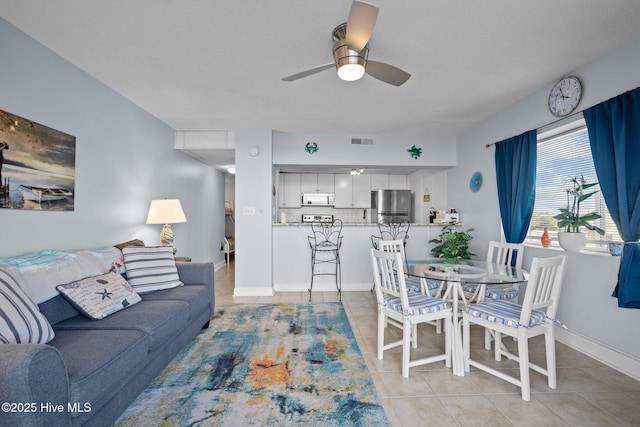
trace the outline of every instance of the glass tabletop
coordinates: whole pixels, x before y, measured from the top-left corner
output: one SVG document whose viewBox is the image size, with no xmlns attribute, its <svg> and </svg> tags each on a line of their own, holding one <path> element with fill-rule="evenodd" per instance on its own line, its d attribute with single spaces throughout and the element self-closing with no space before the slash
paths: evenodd
<svg viewBox="0 0 640 427">
<path fill-rule="evenodd" d="M 406 273 L 411 276 L 423 277 L 440 280 L 444 280 L 462 283 L 489 284 L 518 283 L 527 282 L 526 271 L 519 268 L 477 260 L 469 260 L 449 261 L 439 258 L 430 258 L 432 259 L 412 260 L 407 260 L 407 269 Z"/>
</svg>

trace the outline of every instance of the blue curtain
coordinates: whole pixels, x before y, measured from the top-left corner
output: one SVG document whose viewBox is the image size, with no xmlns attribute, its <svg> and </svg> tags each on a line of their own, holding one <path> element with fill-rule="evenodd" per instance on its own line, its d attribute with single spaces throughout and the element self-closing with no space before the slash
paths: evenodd
<svg viewBox="0 0 640 427">
<path fill-rule="evenodd" d="M 624 241 L 629 243 L 625 244 L 617 284 L 612 296 L 618 297 L 618 306 L 630 308 L 640 308 L 640 248 L 637 243 L 640 237 L 640 87 L 592 107 L 583 112 L 588 130 L 594 163 L 604 200 Z"/>
<path fill-rule="evenodd" d="M 498 194 L 501 218 L 506 241 L 510 243 L 521 243 L 525 239 L 533 211 L 535 199 L 537 152 L 537 133 L 535 129 L 519 135 L 496 143 L 495 160 Z"/>
</svg>

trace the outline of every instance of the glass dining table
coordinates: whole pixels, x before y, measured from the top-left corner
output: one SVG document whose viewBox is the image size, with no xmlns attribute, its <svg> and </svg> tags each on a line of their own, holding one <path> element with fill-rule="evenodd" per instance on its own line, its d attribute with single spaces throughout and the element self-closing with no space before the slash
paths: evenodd
<svg viewBox="0 0 640 427">
<path fill-rule="evenodd" d="M 443 286 L 443 293 L 440 297 L 449 302 L 453 307 L 452 358 L 453 375 L 464 376 L 464 369 L 462 343 L 462 335 L 458 313 L 459 308 L 463 308 L 470 302 L 463 291 L 463 286 L 472 284 L 480 286 L 475 294 L 478 298 L 472 302 L 483 302 L 486 285 L 499 285 L 507 287 L 524 283 L 528 280 L 528 271 L 515 267 L 478 260 L 446 260 L 439 258 L 418 260 L 407 260 L 407 264 L 404 266 L 408 275 L 420 278 L 424 278 L 429 281 L 440 281 Z"/>
</svg>

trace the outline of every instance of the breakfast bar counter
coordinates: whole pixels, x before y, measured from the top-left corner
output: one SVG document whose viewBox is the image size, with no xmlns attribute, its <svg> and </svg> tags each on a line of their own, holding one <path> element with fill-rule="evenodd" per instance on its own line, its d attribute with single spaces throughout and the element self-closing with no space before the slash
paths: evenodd
<svg viewBox="0 0 640 427">
<path fill-rule="evenodd" d="M 311 224 L 299 222 L 274 223 L 272 228 L 273 240 L 273 278 L 274 290 L 279 292 L 296 291 L 307 291 L 311 280 L 311 250 L 307 238 L 311 233 Z M 359 222 L 361 223 L 344 223 L 342 230 L 343 238 L 340 253 L 342 272 L 342 291 L 357 291 L 370 290 L 373 285 L 369 251 L 372 247 L 371 235 L 379 235 L 379 230 L 377 224 Z M 425 258 L 430 256 L 430 249 L 432 245 L 427 242 L 438 236 L 443 225 L 439 224 L 411 224 L 406 249 L 407 257 L 414 258 Z M 335 291 L 335 282 L 331 276 L 317 278 L 314 282 L 314 291 Z M 327 265 L 320 268 L 331 268 Z"/>
</svg>

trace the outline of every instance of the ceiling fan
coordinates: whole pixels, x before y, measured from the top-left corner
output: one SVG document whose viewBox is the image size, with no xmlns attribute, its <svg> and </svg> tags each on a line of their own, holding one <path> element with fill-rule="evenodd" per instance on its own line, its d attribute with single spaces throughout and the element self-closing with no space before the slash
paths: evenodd
<svg viewBox="0 0 640 427">
<path fill-rule="evenodd" d="M 368 43 L 374 28 L 378 13 L 378 7 L 368 3 L 355 0 L 352 5 L 347 22 L 337 26 L 332 32 L 335 43 L 333 49 L 334 62 L 322 65 L 282 78 L 283 81 L 294 81 L 317 73 L 326 70 L 335 66 L 339 77 L 343 80 L 348 81 L 358 80 L 366 73 L 379 80 L 397 86 L 402 85 L 410 78 L 410 74 L 392 65 L 368 59 L 369 47 Z"/>
</svg>

